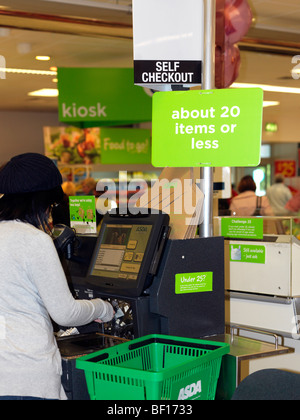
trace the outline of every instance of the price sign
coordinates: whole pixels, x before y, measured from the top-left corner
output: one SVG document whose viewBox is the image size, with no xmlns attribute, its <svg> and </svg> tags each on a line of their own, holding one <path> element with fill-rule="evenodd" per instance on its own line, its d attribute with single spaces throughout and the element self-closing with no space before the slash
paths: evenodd
<svg viewBox="0 0 300 420">
<path fill-rule="evenodd" d="M 280 174 L 287 178 L 290 177 L 295 177 L 296 175 L 296 161 L 292 160 L 279 160 L 275 161 L 275 175 Z"/>
</svg>

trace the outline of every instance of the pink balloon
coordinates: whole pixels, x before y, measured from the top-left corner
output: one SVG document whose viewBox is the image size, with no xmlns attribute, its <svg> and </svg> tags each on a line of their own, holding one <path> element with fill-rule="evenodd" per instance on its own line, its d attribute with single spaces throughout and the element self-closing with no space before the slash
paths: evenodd
<svg viewBox="0 0 300 420">
<path fill-rule="evenodd" d="M 239 48 L 235 45 L 231 45 L 227 44 L 226 47 L 225 52 L 224 75 L 224 87 L 226 88 L 230 86 L 237 78 L 239 74 L 241 60 L 240 57 L 240 53 Z"/>
<path fill-rule="evenodd" d="M 252 12 L 247 0 L 225 0 L 225 36 L 227 43 L 234 44 L 238 42 L 246 35 L 249 30 L 252 23 Z"/>
</svg>

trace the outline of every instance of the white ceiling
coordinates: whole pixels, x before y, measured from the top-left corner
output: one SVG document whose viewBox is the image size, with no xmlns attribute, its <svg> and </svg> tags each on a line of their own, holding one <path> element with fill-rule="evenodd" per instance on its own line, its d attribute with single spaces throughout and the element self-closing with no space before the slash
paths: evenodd
<svg viewBox="0 0 300 420">
<path fill-rule="evenodd" d="M 133 56 L 131 0 L 106 0 L 105 4 L 97 0 L 0 0 L 0 54 L 6 59 L 6 67 L 13 68 L 36 69 L 48 70 L 51 65 L 61 67 L 133 67 Z M 291 76 L 292 66 L 291 57 L 300 53 L 300 0 L 249 0 L 255 21 L 246 38 L 240 45 L 242 60 L 242 65 L 238 81 L 296 87 L 300 87 L 300 80 L 294 80 Z M 31 110 L 48 111 L 57 109 L 57 99 L 35 99 L 28 96 L 28 92 L 38 89 L 56 87 L 50 76 L 35 76 L 15 74 L 7 74 L 5 80 L 0 79 L 0 110 Z M 265 100 L 280 100 L 281 106 L 266 110 L 271 116 L 286 112 L 290 115 L 300 115 L 300 95 L 265 93 Z M 37 62 L 34 57 L 39 54 L 52 56 L 51 63 Z M 30 50 L 25 53 L 20 50 L 28 43 Z"/>
</svg>

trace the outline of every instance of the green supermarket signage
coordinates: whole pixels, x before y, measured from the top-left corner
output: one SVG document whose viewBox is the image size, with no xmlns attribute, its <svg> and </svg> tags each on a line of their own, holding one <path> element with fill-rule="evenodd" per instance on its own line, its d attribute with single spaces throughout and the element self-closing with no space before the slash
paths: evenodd
<svg viewBox="0 0 300 420">
<path fill-rule="evenodd" d="M 227 238 L 233 238 L 254 239 L 263 239 L 263 219 L 254 217 L 250 218 L 225 218 L 227 217 L 221 219 L 221 235 Z"/>
<path fill-rule="evenodd" d="M 153 101 L 152 164 L 157 167 L 190 167 L 257 166 L 260 161 L 260 156 L 262 129 L 263 89 L 255 88 L 249 89 L 234 89 L 212 90 L 205 91 L 195 90 L 184 92 L 159 92 L 154 94 Z"/>
<path fill-rule="evenodd" d="M 59 112 L 59 121 L 73 124 L 80 123 L 84 126 L 107 126 L 126 125 L 135 123 L 152 121 L 152 99 L 143 88 L 134 85 L 134 80 L 133 69 L 127 68 L 120 69 L 116 68 L 58 68 Z"/>
<path fill-rule="evenodd" d="M 258 245 L 230 244 L 230 261 L 233 262 L 251 263 L 260 264 L 265 264 L 266 258 L 266 248 L 262 245 Z"/>
<path fill-rule="evenodd" d="M 101 164 L 151 164 L 151 134 L 150 130 L 142 129 L 107 128 L 101 128 L 100 134 L 101 140 Z"/>
<path fill-rule="evenodd" d="M 196 293 L 207 292 L 213 292 L 213 272 L 201 272 L 199 273 L 181 273 L 175 275 L 175 293 L 178 294 Z"/>
</svg>

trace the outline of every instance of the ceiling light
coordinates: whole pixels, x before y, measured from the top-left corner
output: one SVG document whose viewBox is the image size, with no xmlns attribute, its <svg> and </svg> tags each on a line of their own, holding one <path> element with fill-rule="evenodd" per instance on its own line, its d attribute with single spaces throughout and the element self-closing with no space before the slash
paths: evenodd
<svg viewBox="0 0 300 420">
<path fill-rule="evenodd" d="M 1 69 L 0 67 L 0 72 L 10 73 L 19 74 L 37 75 L 52 76 L 56 76 L 57 74 L 57 72 L 51 71 L 35 70 L 29 69 L 19 69 L 2 67 Z"/>
<path fill-rule="evenodd" d="M 50 56 L 36 56 L 36 60 L 41 61 L 50 61 Z"/>
<path fill-rule="evenodd" d="M 267 92 L 286 93 L 300 94 L 300 88 L 295 88 L 279 86 L 275 86 L 262 84 L 239 83 L 234 83 L 230 86 L 233 88 L 252 88 L 257 87 L 262 89 Z"/>
<path fill-rule="evenodd" d="M 276 106 L 280 105 L 280 102 L 278 101 L 263 101 L 263 107 L 269 107 Z"/>
<path fill-rule="evenodd" d="M 48 97 L 58 97 L 58 89 L 53 89 L 46 88 L 31 92 L 29 92 L 28 95 L 29 96 Z"/>
</svg>

